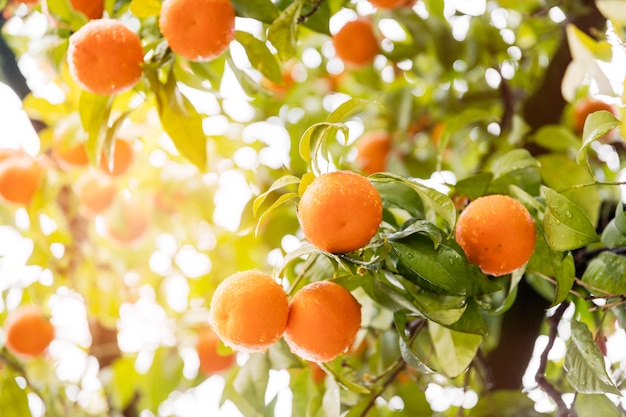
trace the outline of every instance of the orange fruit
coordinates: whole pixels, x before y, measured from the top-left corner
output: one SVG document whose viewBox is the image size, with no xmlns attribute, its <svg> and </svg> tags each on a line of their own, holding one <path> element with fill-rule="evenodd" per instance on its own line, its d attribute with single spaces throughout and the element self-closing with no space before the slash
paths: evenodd
<svg viewBox="0 0 626 417">
<path fill-rule="evenodd" d="M 583 132 L 585 122 L 590 113 L 602 110 L 609 111 L 615 115 L 616 111 L 613 106 L 605 102 L 598 100 L 587 98 L 577 101 L 573 108 L 573 117 L 574 129 L 579 134 Z"/>
<path fill-rule="evenodd" d="M 368 175 L 379 172 L 383 172 L 387 170 L 387 163 L 392 147 L 392 136 L 387 132 L 382 131 L 378 132 L 366 132 L 356 143 L 357 157 L 356 161 L 361 171 Z"/>
<path fill-rule="evenodd" d="M 379 45 L 372 24 L 371 20 L 364 18 L 360 18 L 348 22 L 333 36 L 332 41 L 337 57 L 346 63 L 356 66 L 362 66 L 371 63 L 379 51 Z"/>
<path fill-rule="evenodd" d="M 369 0 L 370 3 L 379 9 L 393 9 L 407 4 L 407 0 Z"/>
<path fill-rule="evenodd" d="M 62 138 L 58 138 L 53 142 L 51 150 L 56 157 L 70 164 L 80 166 L 87 165 L 89 161 L 85 144 L 84 142 L 79 142 L 70 144 L 66 143 Z"/>
<path fill-rule="evenodd" d="M 70 0 L 72 6 L 75 11 L 81 12 L 86 15 L 90 19 L 97 19 L 102 17 L 104 10 L 104 0 Z"/>
<path fill-rule="evenodd" d="M 80 206 L 86 208 L 90 213 L 97 214 L 102 212 L 111 205 L 117 191 L 116 185 L 110 177 L 94 173 L 83 177 L 79 183 L 77 191 L 79 199 Z"/>
<path fill-rule="evenodd" d="M 39 162 L 26 153 L 19 152 L 11 156 L 5 157 L 0 163 L 0 194 L 5 200 L 20 204 L 27 205 L 31 202 L 39 186 L 39 184 L 44 174 L 44 169 Z"/>
<path fill-rule="evenodd" d="M 220 340 L 210 327 L 205 327 L 200 330 L 198 334 L 198 339 L 196 345 L 196 350 L 199 360 L 199 370 L 205 375 L 211 375 L 225 370 L 231 367 L 236 362 L 236 356 L 234 353 L 224 355 L 218 352 Z"/>
<path fill-rule="evenodd" d="M 109 213 L 107 220 L 107 229 L 109 236 L 121 243 L 130 243 L 138 240 L 147 232 L 149 225 L 149 218 L 148 213 L 144 207 L 134 200 L 121 200 L 119 205 L 115 206 L 115 210 Z"/>
<path fill-rule="evenodd" d="M 296 293 L 289 304 L 289 317 L 285 331 L 284 337 L 292 352 L 305 360 L 316 362 L 326 362 L 334 359 L 346 351 L 353 343 L 361 324 L 361 306 L 351 293 L 340 285 L 330 281 L 319 281 L 306 285 Z"/>
<path fill-rule="evenodd" d="M 257 270 L 249 270 L 236 273 L 227 278 L 219 284 L 212 298 L 209 316 L 209 321 L 214 331 L 225 344 L 238 351 L 247 352 L 263 352 L 280 339 L 285 329 L 289 312 L 289 303 L 285 292 L 281 285 L 270 276 Z"/>
<path fill-rule="evenodd" d="M 165 0 L 162 5 L 159 20 L 160 30 L 173 52 L 191 61 L 209 61 L 221 55 L 228 47 L 235 35 L 235 11 L 229 0 Z"/>
<path fill-rule="evenodd" d="M 478 198 L 468 204 L 459 217 L 456 226 L 456 240 L 463 249 L 469 262 L 476 264 L 484 273 L 499 276 L 510 273 L 524 265 L 532 256 L 535 246 L 536 236 L 535 225 L 529 212 L 523 205 L 513 198 L 503 195 L 491 195 Z"/>
<path fill-rule="evenodd" d="M 112 176 L 120 176 L 127 172 L 134 159 L 134 150 L 129 142 L 121 139 L 116 139 L 112 153 L 113 159 L 113 163 L 111 167 L 109 160 L 104 152 L 102 154 L 100 164 L 100 168 L 106 173 Z"/>
<path fill-rule="evenodd" d="M 95 94 L 106 95 L 120 93 L 133 87 L 140 79 L 142 74 L 143 50 L 139 36 L 120 21 L 109 19 L 96 19 L 91 20 L 70 36 L 67 54 L 67 60 L 71 76 L 82 88 Z"/>
<path fill-rule="evenodd" d="M 37 306 L 24 305 L 8 313 L 4 326 L 6 343 L 6 347 L 12 352 L 20 355 L 33 357 L 42 355 L 54 338 L 55 332 L 54 326 L 50 321 Z"/>
<path fill-rule="evenodd" d="M 313 244 L 319 248 L 332 253 L 345 253 L 359 249 L 368 244 L 377 232 L 381 223 L 383 207 L 380 195 L 376 189 L 367 178 L 350 171 L 337 171 L 318 176 L 306 189 L 302 195 L 299 203 L 297 216 L 304 235 Z"/>
</svg>

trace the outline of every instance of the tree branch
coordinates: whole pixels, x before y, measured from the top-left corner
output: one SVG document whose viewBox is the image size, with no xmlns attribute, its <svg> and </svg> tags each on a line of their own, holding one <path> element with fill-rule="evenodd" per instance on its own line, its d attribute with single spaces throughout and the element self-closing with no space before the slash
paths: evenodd
<svg viewBox="0 0 626 417">
<path fill-rule="evenodd" d="M 540 388 L 554 401 L 557 406 L 557 417 L 574 417 L 577 415 L 574 409 L 570 410 L 564 402 L 559 391 L 546 379 L 545 374 L 547 367 L 548 359 L 548 355 L 554 344 L 557 334 L 558 325 L 565 312 L 569 305 L 567 302 L 563 302 L 558 307 L 552 316 L 547 320 L 550 327 L 548 338 L 548 342 L 540 357 L 540 362 L 539 367 L 535 375 L 535 380 Z"/>
</svg>

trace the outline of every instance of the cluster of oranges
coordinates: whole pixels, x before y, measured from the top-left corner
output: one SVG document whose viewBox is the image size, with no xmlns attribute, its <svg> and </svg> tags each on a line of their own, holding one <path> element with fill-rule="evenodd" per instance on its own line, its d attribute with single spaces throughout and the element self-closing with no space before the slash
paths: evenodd
<svg viewBox="0 0 626 417">
<path fill-rule="evenodd" d="M 210 307 L 209 321 L 216 334 L 228 346 L 241 352 L 258 352 L 266 350 L 283 337 L 293 353 L 310 362 L 325 362 L 333 360 L 344 352 L 353 344 L 361 323 L 361 306 L 355 297 L 344 287 L 330 280 L 312 282 L 297 290 L 290 301 L 282 286 L 271 276 L 256 270 L 237 272 L 221 282 L 213 295 Z M 378 192 L 368 179 L 352 171 L 338 171 L 320 175 L 304 190 L 298 205 L 298 218 L 305 237 L 319 249 L 336 254 L 351 252 L 365 247 L 377 233 L 382 221 L 383 203 Z"/>
</svg>

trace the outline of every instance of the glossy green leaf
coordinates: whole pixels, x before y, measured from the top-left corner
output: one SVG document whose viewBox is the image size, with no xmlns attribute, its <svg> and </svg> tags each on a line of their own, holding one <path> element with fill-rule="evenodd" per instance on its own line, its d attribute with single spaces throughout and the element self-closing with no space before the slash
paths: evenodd
<svg viewBox="0 0 626 417">
<path fill-rule="evenodd" d="M 161 8 L 161 1 L 157 0 L 132 0 L 130 4 L 130 11 L 137 17 L 143 19 L 155 16 L 159 16 Z"/>
<path fill-rule="evenodd" d="M 188 98 L 184 96 L 178 88 L 174 76 L 170 73 L 165 84 L 161 83 L 157 78 L 156 74 L 149 74 L 150 84 L 156 96 L 157 109 L 162 126 L 171 139 L 179 153 L 192 163 L 201 171 L 206 170 L 207 156 L 206 146 L 207 140 L 202 127 L 202 119 Z"/>
<path fill-rule="evenodd" d="M 444 219 L 451 229 L 456 221 L 456 209 L 450 197 L 436 190 L 426 186 L 418 182 L 390 173 L 377 173 L 369 177 L 373 183 L 396 182 L 406 185 L 418 194 L 423 201 L 435 212 Z M 432 222 L 434 219 L 426 219 Z"/>
<path fill-rule="evenodd" d="M 372 283 L 370 296 L 382 307 L 395 313 L 400 312 L 415 314 L 422 314 L 420 310 L 414 304 L 409 297 L 411 296 L 407 293 L 404 293 L 394 286 L 385 283 L 375 278 Z"/>
<path fill-rule="evenodd" d="M 594 227 L 581 209 L 561 194 L 547 187 L 541 187 L 545 197 L 547 206 L 544 215 L 543 227 L 549 244 L 552 249 L 559 251 L 573 250 L 600 241 Z"/>
<path fill-rule="evenodd" d="M 399 283 L 405 288 L 412 299 L 412 304 L 416 306 L 420 314 L 428 319 L 444 325 L 450 325 L 458 321 L 465 311 L 467 307 L 466 298 L 462 296 L 443 295 L 427 291 L 414 284 L 408 280 L 398 276 Z"/>
<path fill-rule="evenodd" d="M 240 43 L 245 50 L 252 67 L 259 71 L 264 76 L 274 82 L 279 83 L 283 82 L 280 65 L 265 43 L 258 39 L 250 33 L 242 31 L 236 31 L 236 41 Z"/>
<path fill-rule="evenodd" d="M 453 378 L 462 374 L 468 367 L 471 363 L 479 347 L 482 343 L 483 339 L 481 335 L 457 332 L 429 320 L 428 327 L 432 342 L 437 356 L 441 364 L 443 372 L 448 376 Z"/>
<path fill-rule="evenodd" d="M 390 234 L 384 235 L 383 237 L 389 240 L 401 240 L 413 234 L 418 233 L 431 238 L 435 247 L 439 246 L 443 240 L 442 231 L 431 223 L 425 220 L 416 220 L 418 221 L 412 222 L 398 231 Z"/>
<path fill-rule="evenodd" d="M 73 8 L 69 0 L 47 0 L 46 3 L 47 11 L 58 20 L 68 24 L 73 32 L 79 29 L 88 21 L 87 17 L 82 13 L 76 12 Z"/>
<path fill-rule="evenodd" d="M 604 358 L 597 346 L 594 340 L 591 332 L 586 325 L 574 319 L 571 323 L 572 338 L 568 344 L 565 360 L 565 367 L 568 373 L 568 380 L 576 391 L 583 394 L 600 394 L 609 393 L 620 395 L 619 391 L 609 376 L 605 368 Z"/>
<path fill-rule="evenodd" d="M 432 242 L 429 238 L 418 234 L 402 240 L 389 242 L 398 257 L 398 268 L 405 278 L 431 291 L 447 294 L 458 295 L 473 295 L 482 294 L 498 290 L 498 285 L 490 281 L 473 265 L 469 264 L 461 252 L 444 243 L 435 248 Z"/>
<path fill-rule="evenodd" d="M 620 126 L 620 121 L 610 112 L 602 110 L 590 114 L 586 119 L 583 132 L 583 142 L 581 147 L 577 154 L 577 163 L 583 163 L 586 158 L 586 152 L 592 142 L 602 137 L 615 128 Z"/>
<path fill-rule="evenodd" d="M 468 298 L 466 304 L 466 308 L 462 316 L 455 322 L 445 326 L 452 330 L 464 333 L 469 333 L 482 336 L 487 336 L 487 329 L 481 307 L 473 298 Z"/>
<path fill-rule="evenodd" d="M 258 230 L 260 226 L 264 220 L 273 210 L 289 201 L 297 199 L 299 196 L 299 194 L 295 192 L 291 193 L 287 193 L 282 195 L 276 200 L 265 210 L 261 214 L 258 219 L 255 234 L 258 234 Z"/>
<path fill-rule="evenodd" d="M 280 11 L 271 0 L 232 0 L 232 4 L 235 9 L 237 16 L 250 18 L 259 20 L 265 23 L 271 23 L 280 15 Z"/>
<path fill-rule="evenodd" d="M 600 394 L 577 394 L 574 406 L 577 413 L 578 417 L 596 417 L 600 416 L 605 417 L 620 417 L 623 415 L 616 406 L 606 395 Z"/>
<path fill-rule="evenodd" d="M 301 0 L 297 0 L 280 13 L 268 29 L 267 36 L 272 45 L 277 49 L 280 59 L 284 62 L 293 57 L 296 52 L 298 33 L 298 20 L 303 4 Z"/>
<path fill-rule="evenodd" d="M 626 257 L 607 251 L 601 253 L 590 261 L 582 277 L 583 281 L 591 286 L 591 291 L 596 295 L 611 294 L 615 295 L 626 294 Z M 601 290 L 599 291 L 594 291 L 593 288 Z"/>
<path fill-rule="evenodd" d="M 379 181 L 373 180 L 372 182 L 379 193 L 383 202 L 383 208 L 388 209 L 392 208 L 401 209 L 407 211 L 411 217 L 422 219 L 424 218 L 423 211 L 423 203 L 418 193 L 414 192 L 412 188 L 406 186 L 403 182 L 391 181 Z"/>
</svg>

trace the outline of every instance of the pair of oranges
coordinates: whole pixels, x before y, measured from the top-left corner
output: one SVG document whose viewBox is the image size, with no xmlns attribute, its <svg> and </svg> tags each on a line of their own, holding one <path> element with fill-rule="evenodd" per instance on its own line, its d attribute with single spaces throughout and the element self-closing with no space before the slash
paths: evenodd
<svg viewBox="0 0 626 417">
<path fill-rule="evenodd" d="M 290 302 L 282 286 L 270 276 L 256 270 L 237 272 L 221 282 L 214 294 L 211 303 L 209 320 L 214 331 L 225 344 L 238 351 L 255 352 L 265 351 L 283 336 L 293 353 L 306 360 L 317 362 L 326 362 L 332 360 L 348 349 L 354 341 L 361 324 L 361 307 L 355 297 L 342 286 L 331 281 L 318 281 L 309 284 L 297 291 Z"/>
<path fill-rule="evenodd" d="M 93 19 L 84 25 L 70 37 L 67 60 L 71 75 L 82 88 L 95 94 L 108 95 L 119 93 L 132 88 L 140 79 L 143 71 L 144 53 L 140 36 L 120 21 L 112 19 Z M 220 55 L 234 38 L 235 32 L 235 11 L 229 0 L 165 0 L 161 6 L 159 21 L 160 30 L 171 49 L 180 56 L 193 61 L 205 61 L 213 59 Z"/>
</svg>

